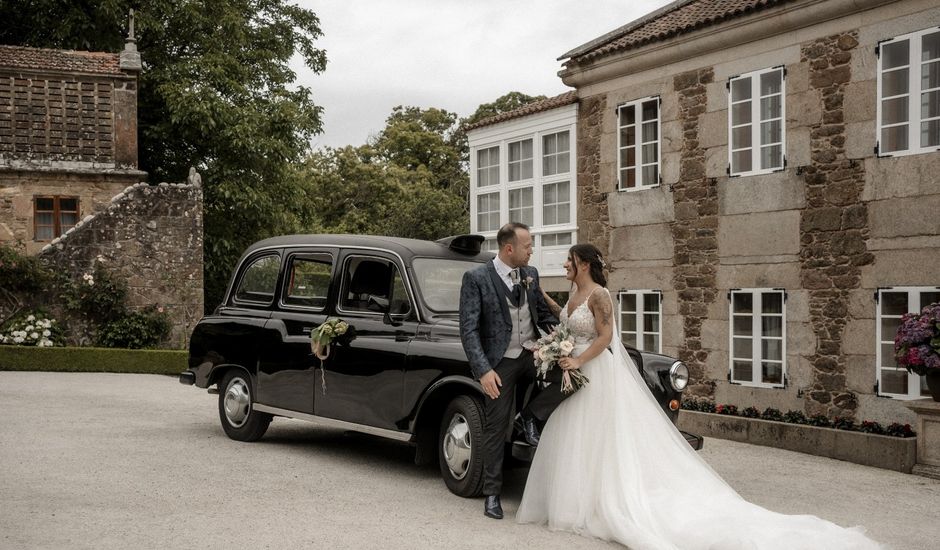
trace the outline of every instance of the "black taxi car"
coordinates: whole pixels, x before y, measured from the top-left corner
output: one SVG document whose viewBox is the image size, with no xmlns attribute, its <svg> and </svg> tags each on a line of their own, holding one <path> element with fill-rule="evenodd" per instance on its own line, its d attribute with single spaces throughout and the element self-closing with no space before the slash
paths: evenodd
<svg viewBox="0 0 940 550">
<path fill-rule="evenodd" d="M 335 235 L 293 235 L 264 240 L 250 246 L 239 261 L 221 306 L 197 324 L 191 338 L 188 369 L 180 374 L 180 382 L 218 392 L 218 409 L 223 430 L 232 439 L 252 442 L 262 437 L 274 416 L 288 417 L 411 443 L 416 447 L 416 463 L 429 464 L 436 460 L 448 489 L 461 496 L 478 496 L 482 485 L 482 457 L 476 452 L 482 439 L 483 391 L 473 378 L 459 338 L 458 310 L 459 290 L 464 272 L 494 257 L 480 250 L 483 237 L 475 235 L 453 237 L 436 242 L 375 236 Z M 627 348 L 656 398 L 675 422 L 688 375 L 686 366 L 672 358 Z M 321 360 L 311 349 L 311 331 L 329 319 L 339 318 L 352 328 L 333 342 L 328 358 Z M 513 456 L 531 460 L 532 449 L 507 432 Z M 693 448 L 701 448 L 702 438 L 685 434 Z M 520 410 L 526 395 L 520 390 L 516 403 Z"/>
</svg>

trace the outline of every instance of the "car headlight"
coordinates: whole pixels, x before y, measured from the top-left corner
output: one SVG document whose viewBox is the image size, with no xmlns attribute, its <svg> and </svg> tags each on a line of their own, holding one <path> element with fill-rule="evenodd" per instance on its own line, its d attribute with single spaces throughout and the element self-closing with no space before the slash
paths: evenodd
<svg viewBox="0 0 940 550">
<path fill-rule="evenodd" d="M 680 392 L 686 388 L 689 380 L 689 371 L 687 366 L 680 361 L 676 361 L 671 367 L 669 373 L 670 382 L 674 390 Z"/>
</svg>

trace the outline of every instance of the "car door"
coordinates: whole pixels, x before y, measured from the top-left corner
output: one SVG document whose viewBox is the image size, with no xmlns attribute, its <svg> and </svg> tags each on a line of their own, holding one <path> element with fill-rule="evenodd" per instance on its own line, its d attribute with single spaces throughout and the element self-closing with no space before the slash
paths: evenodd
<svg viewBox="0 0 940 550">
<path fill-rule="evenodd" d="M 318 367 L 317 392 L 314 400 L 316 415 L 380 428 L 398 430 L 405 414 L 402 403 L 404 372 L 408 358 L 408 348 L 416 333 L 418 316 L 402 264 L 396 255 L 382 251 L 348 250 L 341 259 L 340 286 L 336 301 L 336 316 L 348 323 L 352 331 L 332 344 L 329 357 Z"/>
<path fill-rule="evenodd" d="M 311 331 L 326 320 L 330 311 L 332 276 L 337 250 L 328 248 L 307 248 L 286 251 L 278 301 L 265 327 L 269 338 L 265 349 L 261 350 L 258 371 L 258 401 L 266 405 L 309 414 L 314 414 L 316 375 L 321 361 L 311 352 L 310 339 Z"/>
</svg>

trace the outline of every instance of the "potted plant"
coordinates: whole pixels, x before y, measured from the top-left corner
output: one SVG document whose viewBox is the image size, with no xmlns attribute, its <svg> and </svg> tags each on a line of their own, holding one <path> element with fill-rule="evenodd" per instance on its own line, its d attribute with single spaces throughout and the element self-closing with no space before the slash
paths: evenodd
<svg viewBox="0 0 940 550">
<path fill-rule="evenodd" d="M 907 314 L 902 317 L 902 321 L 895 338 L 895 356 L 897 364 L 904 367 L 909 372 L 925 376 L 930 393 L 935 401 L 940 401 L 940 303 L 935 303 L 924 307 L 920 314 Z"/>
</svg>

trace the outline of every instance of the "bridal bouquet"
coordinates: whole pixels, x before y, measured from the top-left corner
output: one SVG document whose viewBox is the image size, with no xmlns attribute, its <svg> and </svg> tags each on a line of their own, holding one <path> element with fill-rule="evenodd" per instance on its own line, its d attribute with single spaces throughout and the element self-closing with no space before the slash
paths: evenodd
<svg viewBox="0 0 940 550">
<path fill-rule="evenodd" d="M 567 326 L 560 324 L 549 334 L 537 340 L 532 347 L 537 372 L 536 376 L 545 381 L 550 370 L 557 368 L 561 370 L 561 390 L 565 393 L 573 393 L 588 383 L 589 379 L 578 369 L 564 370 L 559 365 L 560 359 L 570 356 L 574 348 L 574 341 Z"/>
</svg>

